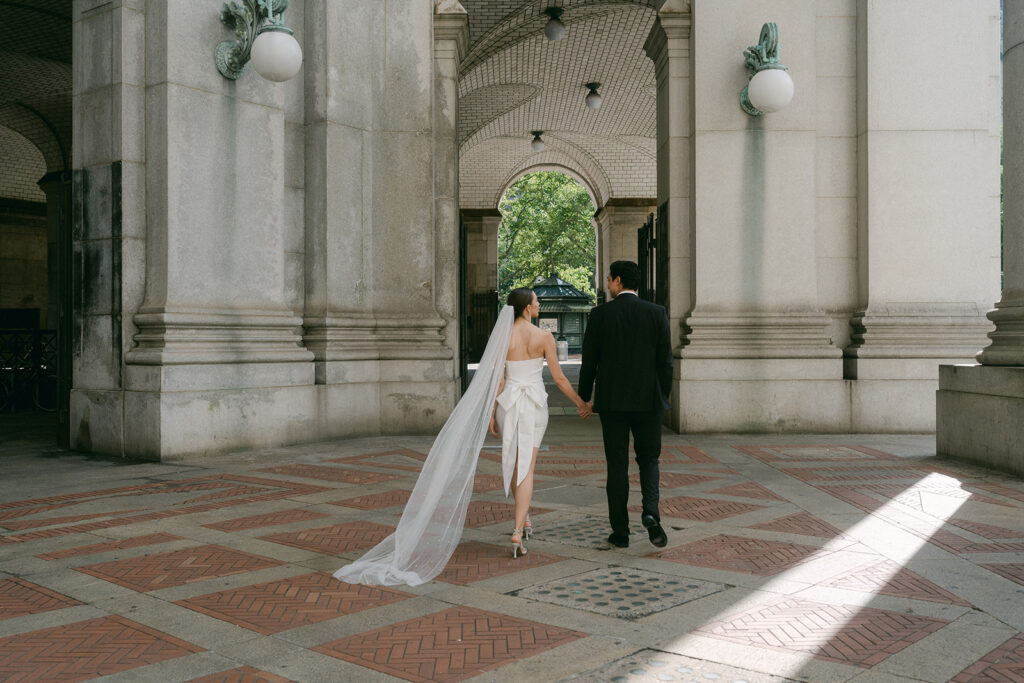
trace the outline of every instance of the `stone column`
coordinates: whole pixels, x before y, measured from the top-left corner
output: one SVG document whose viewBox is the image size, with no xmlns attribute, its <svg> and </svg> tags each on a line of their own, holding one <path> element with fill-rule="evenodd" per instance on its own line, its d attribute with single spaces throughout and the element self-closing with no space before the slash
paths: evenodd
<svg viewBox="0 0 1024 683">
<path fill-rule="evenodd" d="M 896 3 L 858 1 L 858 215 L 859 311 L 854 313 L 852 343 L 846 350 L 846 377 L 854 379 L 852 416 L 855 428 L 861 431 L 929 431 L 936 428 L 932 399 L 938 384 L 938 364 L 972 360 L 990 326 L 983 316 L 998 291 L 999 232 L 993 227 L 999 212 L 998 26 L 999 4 L 996 0 L 973 2 L 914 0 Z M 953 69 L 937 68 L 930 42 L 953 26 L 970 39 L 956 47 Z"/>
<path fill-rule="evenodd" d="M 683 0 L 666 0 L 644 46 L 645 53 L 654 61 L 657 87 L 657 190 L 658 220 L 668 221 L 670 237 L 668 314 L 673 335 L 677 334 L 693 306 L 693 260 L 692 149 L 693 121 L 691 43 L 692 16 L 690 3 Z M 673 401 L 678 401 L 678 394 L 673 392 Z M 679 337 L 674 337 L 673 344 L 679 344 Z M 673 417 L 673 425 L 678 427 L 678 421 Z"/>
<path fill-rule="evenodd" d="M 73 383 L 70 398 L 70 446 L 77 450 L 118 455 L 158 457 L 153 451 L 135 452 L 125 444 L 125 414 L 128 407 L 125 377 L 125 358 L 136 330 L 131 319 L 142 301 L 146 263 L 146 231 L 145 66 L 147 58 L 144 36 L 148 3 L 100 3 L 76 0 L 73 7 L 73 55 L 72 226 L 72 357 Z"/>
<path fill-rule="evenodd" d="M 289 100 L 298 96 L 301 82 L 273 83 L 260 78 L 250 65 L 238 80 L 225 79 L 213 66 L 210 47 L 232 35 L 202 0 L 155 0 L 145 4 L 146 85 L 145 130 L 146 264 L 145 299 L 135 316 L 135 346 L 126 356 L 127 385 L 132 399 L 125 408 L 125 444 L 128 452 L 155 457 L 288 443 L 308 436 L 312 423 L 312 354 L 303 348 L 286 270 L 285 163 L 285 111 Z M 302 4 L 285 15 L 302 44 Z"/>
<path fill-rule="evenodd" d="M 305 191 L 306 257 L 305 343 L 314 354 L 320 401 L 318 433 L 324 436 L 435 431 L 454 405 L 456 386 L 453 348 L 447 344 L 447 321 L 438 308 L 454 311 L 455 287 L 456 240 L 448 230 L 457 230 L 450 189 L 437 204 L 438 178 L 451 182 L 449 165 L 456 159 L 446 151 L 455 140 L 448 134 L 435 144 L 435 106 L 442 108 L 439 119 L 455 115 L 445 80 L 451 78 L 451 64 L 445 63 L 446 75 L 435 80 L 434 5 L 426 2 L 383 3 L 378 0 L 309 0 L 306 4 L 307 30 Z M 438 233 L 438 206 L 446 210 L 445 232 Z"/>
<path fill-rule="evenodd" d="M 692 169 L 692 231 L 679 230 L 675 212 L 669 211 L 670 249 L 690 261 L 690 301 L 683 345 L 678 351 L 676 427 L 682 431 L 775 431 L 848 429 L 848 402 L 842 380 L 841 351 L 830 343 L 830 320 L 820 308 L 816 272 L 816 162 L 815 1 L 799 0 L 781 5 L 767 0 L 738 0 L 727 3 L 703 3 L 694 15 L 692 43 L 692 155 L 672 154 L 671 164 Z M 797 91 L 793 101 L 782 111 L 757 117 L 748 116 L 740 107 L 739 96 L 748 79 L 742 54 L 745 47 L 757 44 L 763 23 L 770 20 L 779 24 L 780 61 L 789 67 Z"/>
<path fill-rule="evenodd" d="M 1024 476 L 1024 452 L 1021 448 L 1021 426 L 1024 422 L 1024 0 L 1005 0 L 1003 11 L 1003 42 L 1004 50 L 1002 70 L 1003 194 L 1004 199 L 1002 240 L 1003 258 L 1003 278 L 1002 297 L 987 317 L 997 326 L 988 334 L 992 342 L 976 356 L 982 365 L 944 365 L 940 367 L 937 401 L 937 451 L 939 455 L 967 459 Z M 995 211 L 990 211 L 990 218 L 983 223 L 987 235 L 995 234 Z M 986 3 L 986 15 L 991 18 L 997 11 L 996 2 Z M 976 239 L 980 231 L 974 230 L 970 235 Z"/>
</svg>

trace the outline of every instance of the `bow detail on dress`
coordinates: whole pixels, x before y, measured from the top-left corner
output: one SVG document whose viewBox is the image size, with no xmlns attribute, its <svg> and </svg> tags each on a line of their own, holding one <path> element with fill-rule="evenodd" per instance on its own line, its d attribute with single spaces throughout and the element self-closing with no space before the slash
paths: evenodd
<svg viewBox="0 0 1024 683">
<path fill-rule="evenodd" d="M 515 451 L 516 459 L 508 458 L 503 461 L 503 478 L 506 497 L 508 497 L 513 473 L 518 464 L 517 485 L 522 482 L 530 468 L 534 447 L 538 445 L 533 443 L 538 411 L 547 412 L 547 394 L 542 384 L 533 381 L 527 382 L 508 376 L 504 389 L 496 400 L 504 413 L 502 424 L 503 451 L 507 453 Z"/>
</svg>

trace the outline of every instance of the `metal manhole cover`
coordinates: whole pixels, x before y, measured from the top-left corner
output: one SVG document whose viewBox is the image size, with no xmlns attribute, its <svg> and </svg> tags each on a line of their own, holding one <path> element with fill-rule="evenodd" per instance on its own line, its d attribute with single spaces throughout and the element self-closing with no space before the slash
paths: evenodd
<svg viewBox="0 0 1024 683">
<path fill-rule="evenodd" d="M 521 589 L 512 593 L 520 597 L 626 619 L 634 619 L 662 611 L 723 590 L 729 586 L 720 584 L 624 567 L 604 568 Z"/>
<path fill-rule="evenodd" d="M 606 518 L 590 517 L 581 517 L 541 526 L 535 525 L 535 539 L 554 542 L 580 547 L 595 548 L 608 548 L 607 538 L 612 531 Z M 638 535 L 635 530 L 631 530 L 631 542 L 635 541 Z M 642 539 L 647 542 L 646 531 Z"/>
</svg>

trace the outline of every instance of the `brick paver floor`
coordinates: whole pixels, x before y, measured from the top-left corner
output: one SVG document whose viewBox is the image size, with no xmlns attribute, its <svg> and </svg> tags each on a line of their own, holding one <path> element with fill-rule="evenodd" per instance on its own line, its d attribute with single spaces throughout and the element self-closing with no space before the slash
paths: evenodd
<svg viewBox="0 0 1024 683">
<path fill-rule="evenodd" d="M 223 681 L 691 681 L 1024 681 L 1024 482 L 999 473 L 933 457 L 933 436 L 663 435 L 661 511 L 669 546 L 655 549 L 640 526 L 638 480 L 631 476 L 631 546 L 611 549 L 603 541 L 607 524 L 599 421 L 554 414 L 540 459 L 532 514 L 537 531 L 525 557 L 513 560 L 507 543 L 514 509 L 503 493 L 499 452 L 490 438 L 479 463 L 462 541 L 442 575 L 422 586 L 369 587 L 338 582 L 331 574 L 385 538 L 398 522 L 432 439 L 421 437 L 366 438 L 159 463 L 127 462 L 60 451 L 48 441 L 45 422 L 0 415 L 0 681 Z"/>
</svg>

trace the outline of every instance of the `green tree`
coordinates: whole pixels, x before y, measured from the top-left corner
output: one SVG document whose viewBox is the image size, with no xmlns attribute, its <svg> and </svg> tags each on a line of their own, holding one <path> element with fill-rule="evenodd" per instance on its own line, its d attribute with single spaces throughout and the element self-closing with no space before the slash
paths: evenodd
<svg viewBox="0 0 1024 683">
<path fill-rule="evenodd" d="M 499 205 L 502 221 L 498 237 L 499 266 L 498 279 L 500 301 L 504 302 L 511 288 L 532 286 L 538 278 L 546 278 L 554 274 L 595 299 L 594 281 L 596 262 L 596 240 L 592 220 L 595 208 L 588 193 L 579 183 L 562 173 L 543 171 L 525 175 L 508 188 Z"/>
</svg>

